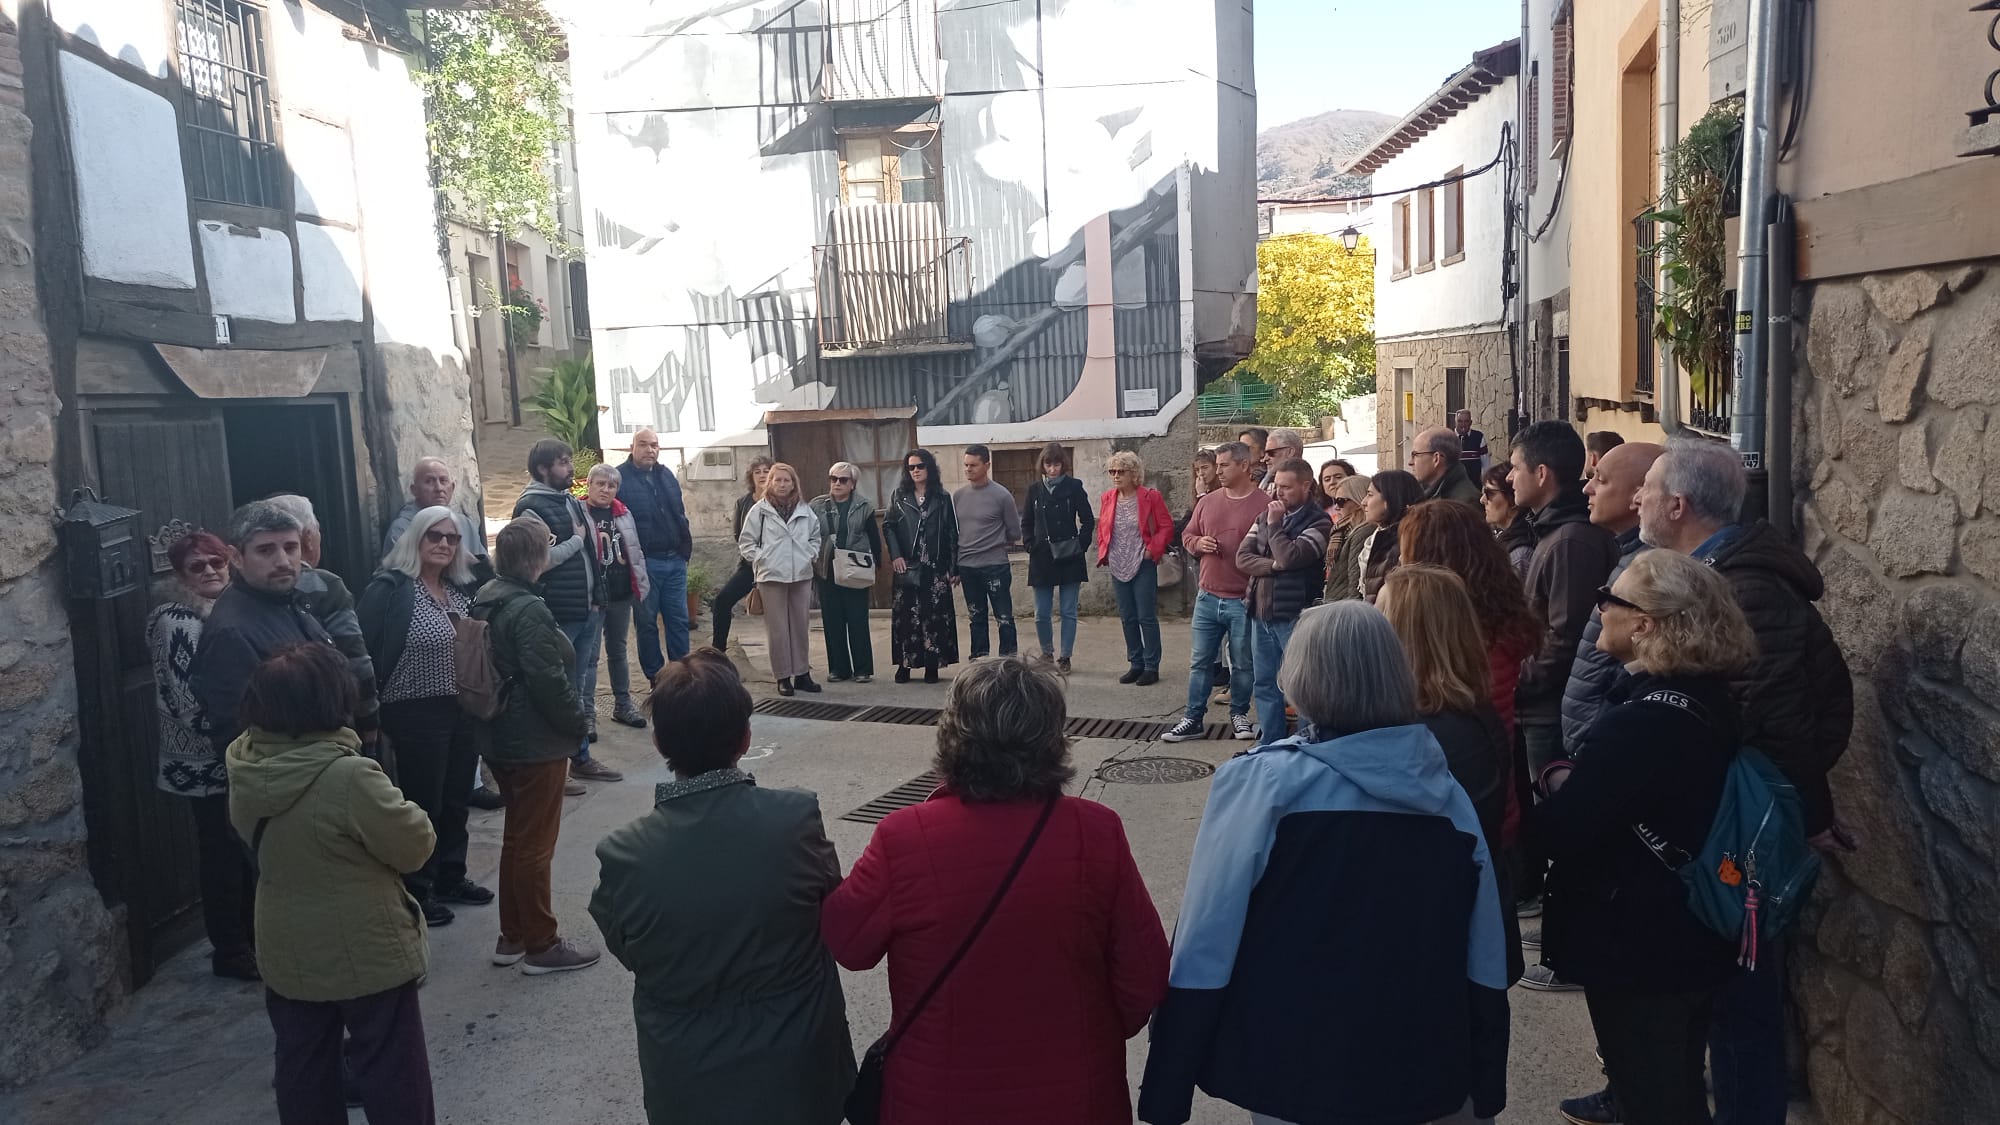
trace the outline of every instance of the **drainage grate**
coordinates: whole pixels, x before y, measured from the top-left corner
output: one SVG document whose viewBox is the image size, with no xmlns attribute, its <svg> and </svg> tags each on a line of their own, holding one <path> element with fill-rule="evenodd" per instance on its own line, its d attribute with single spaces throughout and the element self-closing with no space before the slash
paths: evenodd
<svg viewBox="0 0 2000 1125">
<path fill-rule="evenodd" d="M 754 713 L 797 719 L 832 721 L 847 721 L 866 711 L 866 707 L 837 703 L 790 699 L 767 699 L 757 701 L 753 709 Z"/>
<path fill-rule="evenodd" d="M 1207 762 L 1191 759 L 1167 757 L 1144 757 L 1108 763 L 1100 768 L 1096 776 L 1104 782 L 1145 785 L 1160 785 L 1186 783 L 1206 778 L 1214 773 L 1214 767 Z"/>
<path fill-rule="evenodd" d="M 902 784 L 839 818 L 845 821 L 875 825 L 895 811 L 923 802 L 942 782 L 942 778 L 934 772 L 927 772 Z"/>
<path fill-rule="evenodd" d="M 1065 734 L 1075 738 L 1092 738 L 1128 741 L 1150 741 L 1168 727 L 1158 722 L 1096 718 L 1072 717 L 1065 723 Z"/>
<path fill-rule="evenodd" d="M 856 721 L 894 725 L 928 726 L 935 725 L 941 714 L 940 709 L 928 708 L 889 706 L 884 705 L 871 707 L 861 710 L 851 718 Z"/>
</svg>

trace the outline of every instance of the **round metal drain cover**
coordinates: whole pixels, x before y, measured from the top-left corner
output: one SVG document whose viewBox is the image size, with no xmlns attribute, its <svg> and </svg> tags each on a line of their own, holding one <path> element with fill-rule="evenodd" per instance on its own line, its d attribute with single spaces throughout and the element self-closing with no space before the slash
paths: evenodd
<svg viewBox="0 0 2000 1125">
<path fill-rule="evenodd" d="M 1178 784 L 1200 780 L 1213 774 L 1215 768 L 1207 762 L 1192 759 L 1168 757 L 1147 757 L 1109 763 L 1098 770 L 1098 777 L 1105 782 L 1146 785 Z"/>
</svg>

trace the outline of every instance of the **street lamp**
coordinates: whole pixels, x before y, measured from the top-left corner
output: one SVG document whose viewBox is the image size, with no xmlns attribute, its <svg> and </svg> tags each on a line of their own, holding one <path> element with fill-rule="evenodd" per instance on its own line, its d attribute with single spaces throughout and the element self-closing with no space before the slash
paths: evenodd
<svg viewBox="0 0 2000 1125">
<path fill-rule="evenodd" d="M 1357 228 L 1351 225 L 1341 231 L 1339 236 L 1347 253 L 1351 254 L 1356 251 L 1361 235 Z"/>
</svg>

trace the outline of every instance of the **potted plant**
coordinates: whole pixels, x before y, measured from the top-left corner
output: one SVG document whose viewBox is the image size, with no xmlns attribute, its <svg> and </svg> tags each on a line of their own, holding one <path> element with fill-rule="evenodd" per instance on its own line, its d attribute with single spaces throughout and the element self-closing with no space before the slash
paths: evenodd
<svg viewBox="0 0 2000 1125">
<path fill-rule="evenodd" d="M 699 617 L 701 608 L 708 602 L 715 592 L 715 584 L 711 571 L 705 563 L 691 561 L 688 566 L 686 577 L 686 593 L 688 618 L 691 623 Z"/>
<path fill-rule="evenodd" d="M 523 409 L 540 416 L 543 427 L 550 436 L 566 443 L 576 452 L 578 472 L 588 471 L 583 456 L 586 450 L 591 453 L 593 465 L 599 458 L 598 408 L 593 358 L 588 355 L 581 359 L 563 359 L 545 370 L 533 396 L 523 402 Z"/>
<path fill-rule="evenodd" d="M 516 348 L 521 349 L 537 345 L 541 326 L 547 315 L 547 308 L 542 300 L 523 288 L 515 288 L 508 295 L 504 310 L 507 329 Z"/>
</svg>

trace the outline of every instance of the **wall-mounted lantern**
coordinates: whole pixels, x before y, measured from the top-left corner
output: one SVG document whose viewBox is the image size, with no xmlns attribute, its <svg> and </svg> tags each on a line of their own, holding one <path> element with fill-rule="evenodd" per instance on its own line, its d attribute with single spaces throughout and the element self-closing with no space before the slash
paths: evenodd
<svg viewBox="0 0 2000 1125">
<path fill-rule="evenodd" d="M 58 537 L 63 554 L 66 587 L 70 597 L 79 600 L 108 600 L 139 589 L 149 569 L 141 559 L 140 543 L 136 531 L 137 510 L 116 506 L 100 500 L 92 489 L 84 488 L 74 491 L 71 507 L 59 513 Z"/>
<path fill-rule="evenodd" d="M 1340 232 L 1339 236 L 1347 253 L 1352 254 L 1357 250 L 1361 235 L 1355 226 L 1350 225 Z"/>
</svg>

